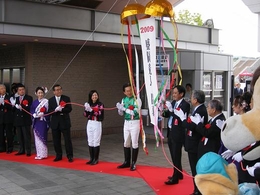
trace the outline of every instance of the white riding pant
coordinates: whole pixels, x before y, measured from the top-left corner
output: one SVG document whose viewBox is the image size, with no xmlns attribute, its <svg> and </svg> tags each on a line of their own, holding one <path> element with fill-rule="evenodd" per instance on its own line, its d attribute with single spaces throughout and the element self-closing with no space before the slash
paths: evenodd
<svg viewBox="0 0 260 195">
<path fill-rule="evenodd" d="M 124 125 L 124 147 L 128 147 L 127 148 L 131 147 L 131 142 L 132 144 L 132 148 L 134 149 L 138 148 L 138 142 L 140 130 L 140 120 L 125 120 Z"/>
<path fill-rule="evenodd" d="M 101 137 L 102 133 L 102 125 L 101 121 L 89 120 L 86 127 L 87 134 L 88 140 L 88 145 L 91 147 L 95 147 L 100 146 Z"/>
</svg>

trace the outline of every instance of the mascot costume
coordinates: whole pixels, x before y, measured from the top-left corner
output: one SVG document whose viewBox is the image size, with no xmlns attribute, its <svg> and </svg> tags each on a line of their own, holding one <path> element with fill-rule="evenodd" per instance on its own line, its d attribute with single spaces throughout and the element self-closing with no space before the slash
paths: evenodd
<svg viewBox="0 0 260 195">
<path fill-rule="evenodd" d="M 223 143 L 227 149 L 233 152 L 233 160 L 239 163 L 238 169 L 233 163 L 229 164 L 218 154 L 211 152 L 207 153 L 200 158 L 197 164 L 197 174 L 195 177 L 195 181 L 200 191 L 204 195 L 245 195 L 260 195 L 260 192 L 258 184 L 260 184 L 260 80 L 259 76 L 260 74 L 260 67 L 255 72 L 251 85 L 253 84 L 254 89 L 252 101 L 252 110 L 242 115 L 236 115 L 228 118 L 222 126 L 221 137 Z"/>
</svg>

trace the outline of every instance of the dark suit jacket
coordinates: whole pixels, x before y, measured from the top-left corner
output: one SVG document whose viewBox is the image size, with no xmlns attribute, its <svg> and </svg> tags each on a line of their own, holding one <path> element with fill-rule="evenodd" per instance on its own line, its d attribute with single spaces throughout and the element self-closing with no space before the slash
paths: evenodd
<svg viewBox="0 0 260 195">
<path fill-rule="evenodd" d="M 59 111 L 52 114 L 51 117 L 50 126 L 52 130 L 59 129 L 68 129 L 71 127 L 71 123 L 69 114 L 72 110 L 72 108 L 71 104 L 66 104 L 60 113 Z M 49 107 L 48 111 L 49 113 L 54 112 L 56 107 L 58 106 L 56 100 L 55 96 L 54 96 L 49 99 Z M 70 103 L 71 102 L 69 97 L 64 95 L 61 95 L 60 102 L 63 101 L 66 103 Z"/>
<path fill-rule="evenodd" d="M 9 102 L 9 105 L 8 103 L 0 104 L 0 124 L 8 124 L 13 123 L 13 108 L 10 101 L 10 96 L 6 94 L 4 98 L 4 100 Z"/>
<path fill-rule="evenodd" d="M 197 125 L 195 123 L 185 120 L 184 119 L 183 124 L 187 129 L 187 131 L 185 137 L 185 150 L 188 152 L 197 153 L 198 151 L 198 145 L 202 137 L 202 135 L 196 131 L 196 129 Z M 208 120 L 208 114 L 206 108 L 204 104 L 203 104 L 199 106 L 192 115 L 194 117 L 197 112 L 202 118 L 204 115 L 204 124 L 206 124 Z"/>
<path fill-rule="evenodd" d="M 206 144 L 202 140 L 199 142 L 198 153 L 199 158 L 204 154 L 208 152 L 213 152 L 218 153 L 219 149 L 220 149 L 221 141 L 220 132 L 221 130 L 218 126 L 217 128 L 216 122 L 218 119 L 221 120 L 226 120 L 224 115 L 223 113 L 219 115 L 212 121 L 208 121 L 210 122 L 210 127 L 207 129 L 204 124 L 200 123 L 197 125 L 196 130 L 196 131 L 200 133 L 203 137 L 208 138 L 208 140 Z"/>
<path fill-rule="evenodd" d="M 19 97 L 16 98 L 16 104 L 21 105 L 24 110 L 17 109 L 16 107 L 12 108 L 14 109 L 14 126 L 30 126 L 32 124 L 31 115 L 28 113 L 30 113 L 30 109 L 33 99 L 32 97 L 28 95 L 24 95 L 22 102 L 19 101 Z M 25 110 L 27 111 L 24 111 Z"/>
<path fill-rule="evenodd" d="M 243 94 L 243 90 L 241 88 L 237 89 L 239 88 L 234 88 L 234 97 L 236 97 L 238 95 L 242 95 Z"/>
<path fill-rule="evenodd" d="M 183 127 L 182 123 L 183 123 L 178 116 L 175 115 L 174 112 L 168 112 L 170 111 L 165 112 L 165 117 L 168 117 L 173 116 L 171 129 L 167 128 L 167 138 L 169 134 L 169 131 L 172 131 L 171 135 L 174 141 L 179 142 L 180 142 L 184 143 L 185 137 L 185 127 Z M 190 104 L 183 99 L 179 104 L 177 108 L 180 108 L 185 114 L 186 112 L 188 117 L 190 109 Z M 172 104 L 172 108 L 173 106 L 173 109 L 176 102 L 177 101 L 173 101 Z"/>
</svg>

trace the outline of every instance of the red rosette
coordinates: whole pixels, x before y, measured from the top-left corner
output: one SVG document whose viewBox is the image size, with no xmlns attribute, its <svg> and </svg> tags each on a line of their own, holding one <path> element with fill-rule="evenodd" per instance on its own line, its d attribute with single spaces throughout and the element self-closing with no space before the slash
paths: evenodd
<svg viewBox="0 0 260 195">
<path fill-rule="evenodd" d="M 99 110 L 99 108 L 98 107 L 94 107 L 91 109 L 95 112 L 98 112 Z"/>
<path fill-rule="evenodd" d="M 192 119 L 191 121 L 190 117 L 187 118 L 187 123 L 192 123 Z"/>
<path fill-rule="evenodd" d="M 23 100 L 22 103 L 24 106 L 28 106 L 28 101 L 27 100 Z"/>
<path fill-rule="evenodd" d="M 128 108 L 128 109 L 133 110 L 134 110 L 134 106 L 132 105 L 131 104 Z"/>
<path fill-rule="evenodd" d="M 46 108 L 45 107 L 41 107 L 40 109 L 41 110 L 39 111 L 44 113 L 46 110 Z"/>
<path fill-rule="evenodd" d="M 211 124 L 206 124 L 205 127 L 207 129 L 209 129 L 211 126 Z"/>
<path fill-rule="evenodd" d="M 60 102 L 60 106 L 64 108 L 66 104 L 66 102 L 62 101 Z"/>
<path fill-rule="evenodd" d="M 5 103 L 10 104 L 9 100 L 5 99 L 4 102 Z"/>
<path fill-rule="evenodd" d="M 175 109 L 179 111 L 181 109 L 179 107 Z"/>
</svg>

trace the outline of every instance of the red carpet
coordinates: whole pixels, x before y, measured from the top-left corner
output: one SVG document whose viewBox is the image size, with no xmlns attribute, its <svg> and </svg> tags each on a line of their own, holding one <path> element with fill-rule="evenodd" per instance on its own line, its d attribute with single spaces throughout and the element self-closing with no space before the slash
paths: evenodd
<svg viewBox="0 0 260 195">
<path fill-rule="evenodd" d="M 131 171 L 127 168 L 128 169 L 117 169 L 117 166 L 121 163 L 117 163 L 109 162 L 99 161 L 99 164 L 94 166 L 86 165 L 86 159 L 81 159 L 75 158 L 73 163 L 69 163 L 65 157 L 62 161 L 53 162 L 54 157 L 50 155 L 47 159 L 41 160 L 35 160 L 33 154 L 31 157 L 27 157 L 24 155 L 19 156 L 15 156 L 14 153 L 10 154 L 0 153 L 0 159 L 10 161 L 22 163 L 54 167 L 85 171 L 103 173 L 124 176 L 139 178 L 141 178 L 159 195 L 177 194 L 178 195 L 186 195 L 190 194 L 193 190 L 193 185 L 192 178 L 185 175 L 183 180 L 180 180 L 179 185 L 172 185 L 168 186 L 163 183 L 166 181 L 168 176 L 172 174 L 172 168 L 166 168 L 150 166 L 145 166 L 137 164 L 137 171 Z"/>
</svg>

